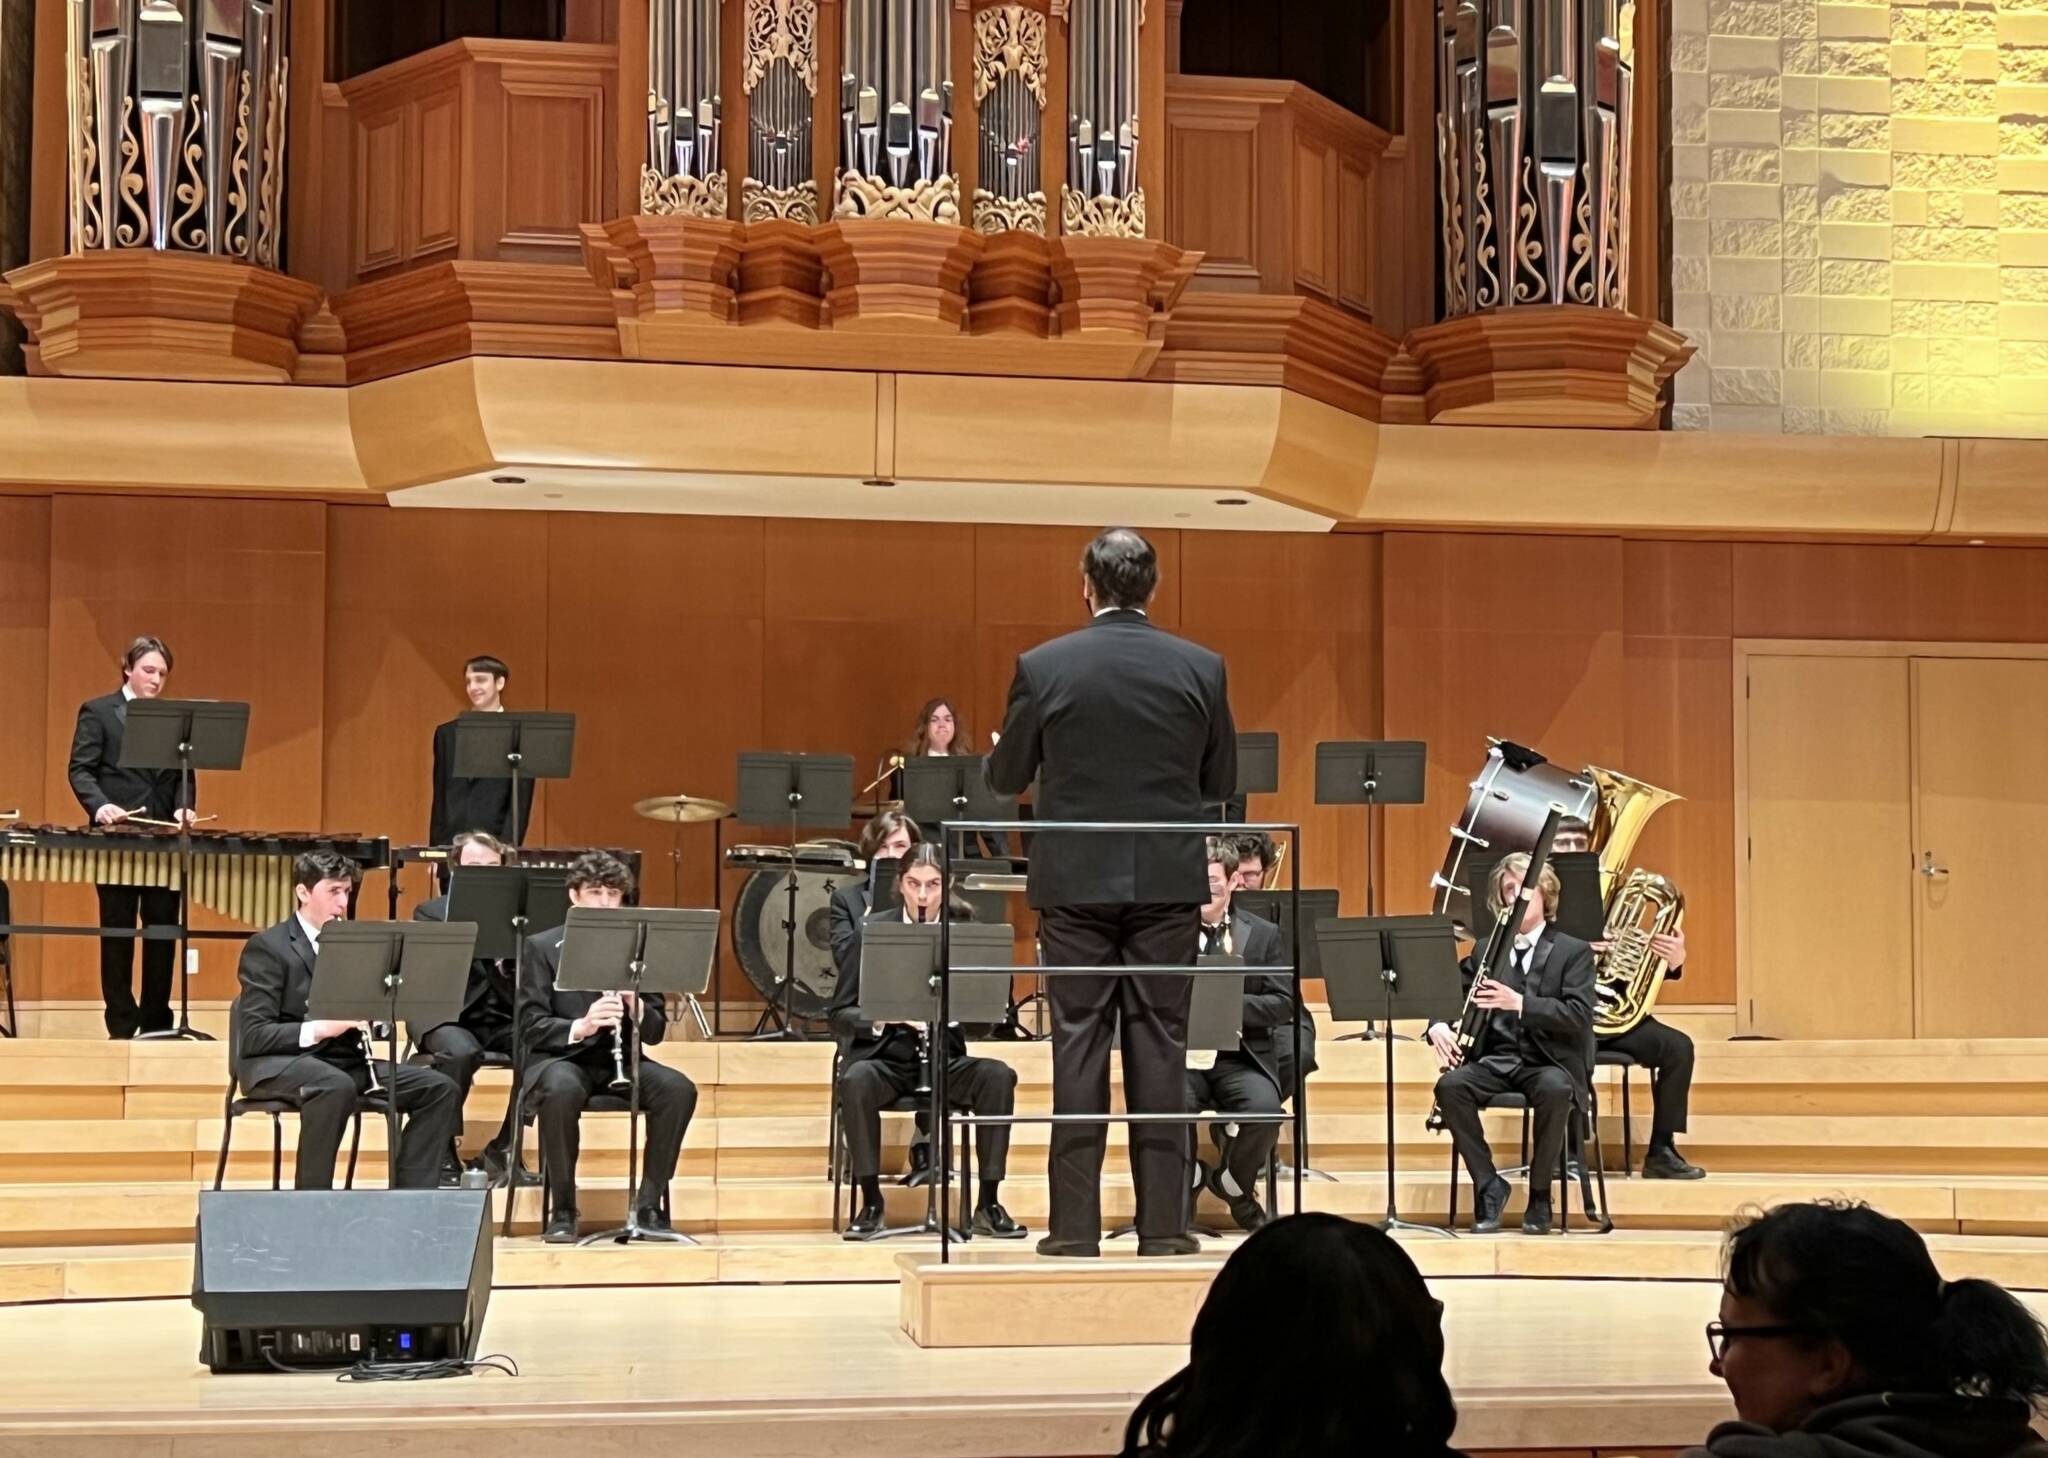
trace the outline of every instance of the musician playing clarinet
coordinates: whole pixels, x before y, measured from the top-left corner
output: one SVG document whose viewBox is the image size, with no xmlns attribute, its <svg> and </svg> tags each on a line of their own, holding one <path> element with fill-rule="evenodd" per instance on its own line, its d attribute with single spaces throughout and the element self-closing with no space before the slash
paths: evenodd
<svg viewBox="0 0 2048 1458">
<path fill-rule="evenodd" d="M 1533 1124 L 1528 1199 L 1521 1229 L 1528 1234 L 1549 1234 L 1552 1220 L 1550 1187 L 1567 1137 L 1570 1111 L 1590 1077 L 1593 1043 L 1594 955 L 1589 943 L 1555 929 L 1560 884 L 1548 863 L 1530 895 L 1506 963 L 1474 989 L 1479 949 L 1461 966 L 1473 1006 L 1486 1014 L 1484 1034 L 1468 1061 L 1450 1024 L 1434 1023 L 1427 1036 L 1445 1068 L 1436 1085 L 1436 1102 L 1474 1185 L 1474 1232 L 1498 1231 L 1509 1193 L 1508 1182 L 1497 1174 L 1480 1119 L 1486 1098 L 1515 1091 L 1527 1098 Z M 1488 908 L 1496 918 L 1519 896 L 1531 857 L 1520 852 L 1501 859 L 1488 880 Z"/>
<path fill-rule="evenodd" d="M 160 638 L 139 635 L 122 657 L 122 682 L 116 691 L 84 701 L 79 710 L 69 761 L 69 783 L 92 826 L 113 827 L 136 818 L 172 823 L 193 818 L 191 807 L 179 805 L 180 775 L 177 769 L 131 769 L 120 766 L 128 703 L 160 696 L 173 665 L 172 652 Z M 101 936 L 100 963 L 105 1025 L 111 1039 L 170 1030 L 172 1026 L 171 1001 L 177 945 L 171 938 L 145 940 L 140 1002 L 134 996 L 134 936 Z M 130 933 L 142 929 L 176 929 L 180 894 L 171 888 L 120 884 L 98 886 L 99 924 L 103 930 Z"/>
<path fill-rule="evenodd" d="M 630 1067 L 630 1053 L 618 1040 L 633 1035 L 627 1020 L 637 1018 L 642 1047 L 662 1042 L 668 1025 L 660 998 L 641 1000 L 630 992 L 565 991 L 555 987 L 566 930 L 564 926 L 527 939 L 519 1004 L 519 1035 L 524 1045 L 527 1100 L 536 1117 L 551 1210 L 542 1238 L 549 1243 L 574 1243 L 580 1227 L 575 1176 L 582 1113 L 595 1095 L 614 1090 L 620 1071 Z M 699 1099 L 695 1083 L 680 1071 L 642 1056 L 638 1099 L 644 1120 L 645 1151 L 636 1203 L 638 1227 L 655 1233 L 672 1231 L 664 1197 L 677 1165 L 683 1140 Z M 571 863 L 566 881 L 571 907 L 617 908 L 624 905 L 634 886 L 626 864 L 602 851 L 587 851 Z"/>
<path fill-rule="evenodd" d="M 343 1020 L 310 1020 L 306 1017 L 321 932 L 330 921 L 346 916 L 359 874 L 357 864 L 334 850 L 317 850 L 298 856 L 294 866 L 295 915 L 254 935 L 244 946 L 239 965 L 237 1077 L 246 1096 L 296 1104 L 300 1119 L 295 1188 L 331 1190 L 335 1159 L 343 1131 L 357 1111 L 359 1096 L 370 1089 L 369 1024 Z M 379 1059 L 375 1071 L 377 1081 L 393 1091 L 399 1112 L 409 1115 L 402 1136 L 394 1178 L 399 1188 L 434 1188 L 460 1117 L 461 1096 L 454 1082 L 437 1070 Z"/>
</svg>

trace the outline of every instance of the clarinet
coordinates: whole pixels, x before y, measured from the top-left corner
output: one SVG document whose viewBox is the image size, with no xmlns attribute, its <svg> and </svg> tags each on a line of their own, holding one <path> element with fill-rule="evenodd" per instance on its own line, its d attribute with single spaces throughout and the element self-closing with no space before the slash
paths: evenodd
<svg viewBox="0 0 2048 1458">
<path fill-rule="evenodd" d="M 630 1012 L 622 1013 L 621 1021 L 614 1029 L 614 1044 L 613 1049 L 614 1075 L 609 1088 L 614 1092 L 622 1092 L 630 1089 L 631 1083 L 626 1064 L 627 1057 L 626 1040 L 629 1023 L 637 1032 L 637 1017 Z"/>
</svg>

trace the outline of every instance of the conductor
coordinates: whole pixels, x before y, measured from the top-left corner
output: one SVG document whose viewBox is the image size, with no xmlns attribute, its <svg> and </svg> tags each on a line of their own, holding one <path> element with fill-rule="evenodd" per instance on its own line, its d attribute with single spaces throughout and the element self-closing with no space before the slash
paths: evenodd
<svg viewBox="0 0 2048 1458">
<path fill-rule="evenodd" d="M 1204 803 L 1221 802 L 1235 787 L 1235 737 L 1222 658 L 1153 625 L 1145 612 L 1159 581 L 1156 551 L 1137 531 L 1114 527 L 1093 539 L 1082 558 L 1082 595 L 1093 620 L 1086 626 L 1019 656 L 1001 732 L 986 764 L 987 780 L 996 794 L 1019 795 L 1037 778 L 1036 817 L 1046 821 L 1201 821 Z M 1202 835 L 1041 832 L 1030 848 L 1028 903 L 1037 911 L 1046 966 L 1192 965 L 1197 953 L 1201 906 L 1209 897 Z M 1120 1026 L 1127 1108 L 1134 1112 L 1182 1113 L 1185 1108 L 1185 1049 L 1192 983 L 1182 975 L 1071 976 L 1047 978 L 1053 1025 L 1054 1113 L 1097 1114 L 1109 1108 L 1109 1053 Z M 1055 1124 L 1050 1140 L 1050 1233 L 1037 1247 L 1044 1256 L 1082 1257 L 1099 1255 L 1101 1170 L 1107 1142 L 1107 1124 Z M 1184 1127 L 1142 1122 L 1130 1132 L 1140 1255 L 1184 1255 L 1200 1249 L 1184 1228 Z"/>
</svg>

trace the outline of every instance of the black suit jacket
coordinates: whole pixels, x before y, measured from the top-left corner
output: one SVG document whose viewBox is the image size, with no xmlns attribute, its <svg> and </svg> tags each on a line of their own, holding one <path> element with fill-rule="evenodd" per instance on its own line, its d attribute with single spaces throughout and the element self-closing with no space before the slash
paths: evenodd
<svg viewBox="0 0 2048 1458">
<path fill-rule="evenodd" d="M 473 960 L 465 990 L 461 1022 L 505 1022 L 511 1020 L 513 996 L 511 964 L 495 959 L 478 958 Z M 449 897 L 442 895 L 423 901 L 414 909 L 413 918 L 420 921 L 447 922 Z"/>
<path fill-rule="evenodd" d="M 528 938 L 524 954 L 517 1034 L 523 1047 L 528 1079 L 556 1061 L 593 1052 L 610 1056 L 612 1031 L 603 1029 L 578 1044 L 570 1041 L 572 1022 L 586 1014 L 601 994 L 595 992 L 559 990 L 554 986 L 567 927 L 558 927 Z M 666 1031 L 666 1013 L 660 996 L 644 996 L 640 1023 L 643 1046 L 662 1042 Z"/>
<path fill-rule="evenodd" d="M 896 1031 L 878 1035 L 873 1030 L 873 1021 L 860 1006 L 861 927 L 879 922 L 901 921 L 903 909 L 899 904 L 861 917 L 843 954 L 835 941 L 834 952 L 838 973 L 832 1002 L 828 1010 L 828 1021 L 840 1043 L 842 1069 L 875 1056 L 892 1037 L 907 1036 Z M 951 1058 L 966 1054 L 966 1039 L 960 1027 L 947 1028 L 946 1047 Z"/>
<path fill-rule="evenodd" d="M 1118 610 L 1099 615 L 1088 626 L 1019 655 L 1000 741 L 987 760 L 987 782 L 1000 795 L 1022 794 L 1037 778 L 1035 817 L 1043 820 L 1200 822 L 1204 805 L 1224 801 L 1236 788 L 1236 748 L 1224 664 L 1217 654 L 1156 627 L 1141 612 Z M 1035 908 L 1095 904 L 1200 904 L 1207 899 L 1205 854 L 1201 838 L 1111 832 L 1082 834 L 1038 833 L 1029 847 L 1029 904 Z"/>
<path fill-rule="evenodd" d="M 1240 1052 L 1258 1065 L 1278 1086 L 1280 1082 L 1273 1032 L 1289 1023 L 1294 1005 L 1289 978 L 1270 974 L 1246 976 Z M 1277 925 L 1233 906 L 1230 915 L 1232 951 L 1249 966 L 1281 964 L 1281 937 Z"/>
<path fill-rule="evenodd" d="M 1590 1079 L 1594 1048 L 1594 1004 L 1595 956 L 1589 943 L 1546 925 L 1535 947 L 1531 971 L 1525 980 L 1521 1021 L 1540 1057 L 1572 1074 L 1575 1087 L 1584 1087 Z M 1463 985 L 1468 992 L 1476 974 L 1477 950 L 1461 962 Z"/>
<path fill-rule="evenodd" d="M 436 727 L 433 738 L 432 798 L 429 835 L 431 845 L 448 846 L 456 835 L 467 830 L 483 830 L 509 843 L 520 843 L 512 837 L 511 782 L 509 777 L 471 778 L 454 775 L 456 720 L 450 720 Z M 531 828 L 534 781 L 522 777 L 520 785 L 519 841 Z"/>
<path fill-rule="evenodd" d="M 849 955 L 857 962 L 861 922 L 872 912 L 870 882 L 864 879 L 843 881 L 835 886 L 829 914 L 829 936 L 832 955 L 841 981 L 846 977 L 845 969 Z"/>
<path fill-rule="evenodd" d="M 90 823 L 102 807 L 110 803 L 130 812 L 140 807 L 148 818 L 169 820 L 178 808 L 180 775 L 177 769 L 139 770 L 122 768 L 118 763 L 123 745 L 126 703 L 120 691 L 87 700 L 80 707 L 68 766 L 69 782 Z"/>
<path fill-rule="evenodd" d="M 353 1031 L 302 1049 L 299 1041 L 308 1006 L 316 953 L 296 915 L 255 934 L 245 943 L 238 966 L 240 986 L 239 1009 L 238 1077 L 245 1087 L 282 1071 L 291 1060 L 307 1053 L 346 1069 L 364 1063 L 361 1038 Z"/>
</svg>

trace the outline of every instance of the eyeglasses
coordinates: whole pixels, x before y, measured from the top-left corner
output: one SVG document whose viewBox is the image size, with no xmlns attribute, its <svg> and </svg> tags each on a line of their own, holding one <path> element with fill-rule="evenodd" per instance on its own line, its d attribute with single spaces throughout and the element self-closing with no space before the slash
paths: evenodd
<svg viewBox="0 0 2048 1458">
<path fill-rule="evenodd" d="M 1814 1335 L 1810 1327 L 1793 1324 L 1730 1326 L 1715 1320 L 1706 1324 L 1705 1332 L 1712 1359 L 1717 1362 L 1724 1360 L 1730 1342 L 1737 1338 L 1779 1338 Z"/>
</svg>

